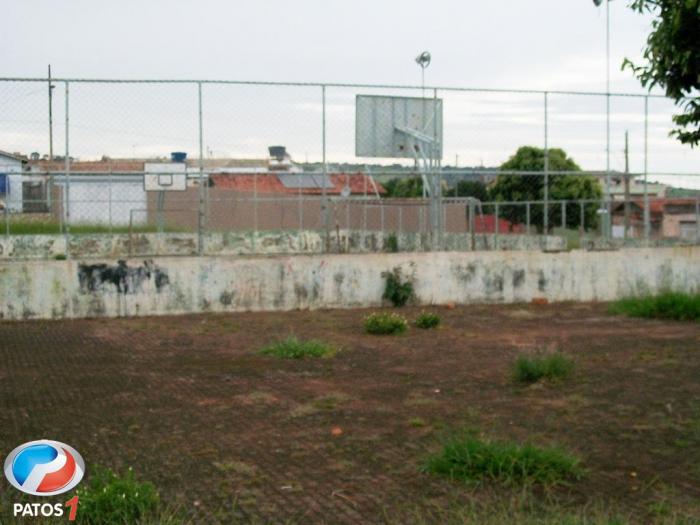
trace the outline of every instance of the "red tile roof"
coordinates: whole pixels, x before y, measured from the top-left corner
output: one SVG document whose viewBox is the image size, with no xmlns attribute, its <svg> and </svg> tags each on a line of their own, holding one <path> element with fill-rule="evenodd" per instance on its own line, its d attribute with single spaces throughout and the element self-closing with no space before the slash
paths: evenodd
<svg viewBox="0 0 700 525">
<path fill-rule="evenodd" d="M 256 190 L 260 193 L 273 193 L 296 194 L 300 191 L 304 194 L 322 194 L 321 188 L 291 188 L 284 186 L 277 174 L 272 173 L 248 174 L 214 174 L 209 176 L 214 186 L 242 192 L 252 192 Z M 325 189 L 328 195 L 339 195 L 346 185 L 350 188 L 351 194 L 362 195 L 367 191 L 368 195 L 374 195 L 374 188 L 369 177 L 361 173 L 352 174 L 332 174 L 328 176 L 333 187 Z M 387 193 L 381 184 L 376 183 L 377 191 L 381 194 Z"/>
</svg>

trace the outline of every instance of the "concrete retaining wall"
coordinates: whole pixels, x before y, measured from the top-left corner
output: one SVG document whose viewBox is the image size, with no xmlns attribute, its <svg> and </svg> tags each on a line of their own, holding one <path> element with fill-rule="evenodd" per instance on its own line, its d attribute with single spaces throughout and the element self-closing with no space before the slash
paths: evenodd
<svg viewBox="0 0 700 525">
<path fill-rule="evenodd" d="M 62 235 L 40 235 L 0 236 L 0 259 L 50 259 L 68 254 L 74 258 L 110 258 L 163 255 L 182 256 L 198 254 L 198 236 L 194 233 L 145 233 L 132 235 L 118 234 L 86 234 L 72 235 L 67 250 L 67 238 Z M 235 255 L 320 254 L 327 251 L 341 253 L 361 253 L 383 251 L 387 249 L 386 242 L 391 233 L 344 230 L 331 232 L 327 238 L 322 232 L 311 230 L 275 231 L 211 232 L 203 235 L 204 253 L 208 255 Z M 474 240 L 474 249 L 525 250 L 539 249 L 554 250 L 564 249 L 566 245 L 564 238 L 553 236 L 506 234 L 496 236 L 492 234 L 476 234 Z M 405 232 L 400 234 L 395 234 L 398 251 L 426 251 L 431 249 L 431 240 L 428 234 Z M 447 233 L 444 237 L 446 250 L 468 251 L 472 246 L 472 240 L 469 234 Z"/>
<path fill-rule="evenodd" d="M 459 252 L 231 258 L 217 257 L 186 257 L 95 262 L 55 261 L 0 262 L 0 319 L 66 318 L 177 314 L 193 312 L 267 310 L 275 311 L 305 308 L 344 308 L 380 306 L 384 286 L 382 272 L 400 268 L 404 276 L 413 281 L 418 303 L 426 304 L 529 301 L 537 297 L 545 297 L 551 301 L 607 301 L 631 294 L 657 292 L 663 289 L 697 290 L 700 282 L 700 247 L 637 249 L 604 252 Z"/>
</svg>

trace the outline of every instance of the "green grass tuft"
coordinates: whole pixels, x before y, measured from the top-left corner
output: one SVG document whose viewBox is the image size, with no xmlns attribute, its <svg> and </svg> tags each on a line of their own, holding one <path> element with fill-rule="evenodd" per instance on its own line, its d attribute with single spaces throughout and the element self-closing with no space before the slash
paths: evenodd
<svg viewBox="0 0 700 525">
<path fill-rule="evenodd" d="M 568 357 L 562 354 L 557 354 L 534 356 L 526 356 L 522 355 L 517 358 L 514 365 L 513 370 L 514 379 L 519 382 L 528 383 L 534 383 L 541 379 L 556 380 L 564 379 L 570 375 L 574 367 L 573 361 Z"/>
<path fill-rule="evenodd" d="M 551 447 L 544 448 L 529 444 L 518 444 L 483 440 L 469 433 L 448 439 L 439 453 L 429 458 L 423 467 L 426 472 L 447 476 L 451 479 L 477 483 L 490 481 L 508 484 L 539 484 L 549 486 L 559 484 L 582 477 L 583 471 L 578 458 L 559 448 Z"/>
<path fill-rule="evenodd" d="M 77 489 L 75 493 L 79 498 L 79 505 L 77 515 L 77 523 L 95 525 L 119 525 L 127 523 L 165 523 L 172 524 L 183 522 L 174 515 L 163 510 L 159 495 L 155 487 L 150 482 L 139 482 L 134 477 L 133 472 L 130 468 L 125 476 L 119 476 L 110 470 L 97 466 L 90 469 L 88 480 Z"/>
<path fill-rule="evenodd" d="M 370 314 L 365 318 L 364 325 L 367 333 L 377 335 L 390 335 L 403 333 L 407 330 L 408 324 L 405 318 L 398 314 L 385 312 L 376 312 L 371 314 Z"/>
<path fill-rule="evenodd" d="M 655 296 L 629 297 L 614 302 L 610 307 L 610 312 L 616 314 L 622 314 L 634 317 L 679 320 L 693 320 L 700 321 L 700 294 L 691 294 L 679 292 L 668 292 Z"/>
<path fill-rule="evenodd" d="M 287 359 L 302 359 L 308 357 L 314 358 L 331 356 L 336 353 L 336 349 L 331 346 L 321 342 L 313 340 L 307 341 L 302 341 L 293 336 L 286 339 L 267 346 L 261 350 L 261 354 Z"/>
<path fill-rule="evenodd" d="M 420 328 L 425 329 L 429 329 L 437 327 L 440 324 L 441 320 L 438 314 L 431 312 L 421 312 L 418 316 L 415 321 L 415 325 Z"/>
</svg>

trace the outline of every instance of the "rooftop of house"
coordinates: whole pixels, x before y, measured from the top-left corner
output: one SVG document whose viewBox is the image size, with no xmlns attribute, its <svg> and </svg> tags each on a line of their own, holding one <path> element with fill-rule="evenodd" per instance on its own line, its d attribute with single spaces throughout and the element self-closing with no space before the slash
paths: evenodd
<svg viewBox="0 0 700 525">
<path fill-rule="evenodd" d="M 649 200 L 649 209 L 651 214 L 678 213 L 693 213 L 698 201 L 694 198 L 654 198 Z M 644 199 L 634 199 L 631 203 L 634 208 L 638 211 L 644 210 Z M 624 202 L 618 202 L 613 205 L 613 213 L 622 213 L 624 210 Z"/>
<path fill-rule="evenodd" d="M 301 194 L 323 194 L 324 175 L 320 173 L 302 173 L 269 172 L 260 174 L 248 174 L 242 173 L 228 174 L 224 173 L 209 175 L 215 187 L 224 188 L 244 192 Z M 386 193 L 385 188 L 379 183 L 374 183 L 370 177 L 361 173 L 351 174 L 329 174 L 325 183 L 327 195 L 340 195 L 344 188 L 348 187 L 352 195 L 375 195 L 375 190 L 380 194 Z M 285 176 L 288 181 L 282 181 Z"/>
</svg>

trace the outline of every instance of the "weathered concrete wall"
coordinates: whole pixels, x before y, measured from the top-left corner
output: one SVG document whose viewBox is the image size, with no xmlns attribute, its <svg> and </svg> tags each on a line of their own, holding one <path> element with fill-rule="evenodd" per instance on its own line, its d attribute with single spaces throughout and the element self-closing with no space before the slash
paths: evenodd
<svg viewBox="0 0 700 525">
<path fill-rule="evenodd" d="M 147 233 L 143 234 L 83 234 L 71 236 L 68 251 L 65 235 L 40 235 L 0 236 L 0 259 L 51 259 L 69 254 L 73 258 L 111 258 L 164 255 L 197 255 L 198 243 L 197 233 Z M 327 238 L 322 232 L 310 230 L 300 231 L 275 231 L 208 233 L 203 236 L 205 255 L 236 255 L 319 254 L 324 253 L 326 243 L 329 251 L 339 253 L 358 253 L 386 251 L 389 233 L 350 231 L 331 232 Z M 477 234 L 474 239 L 474 249 L 525 250 L 539 249 L 558 250 L 566 248 L 564 238 L 553 236 L 501 235 L 497 238 L 491 234 Z M 396 235 L 398 251 L 426 251 L 432 249 L 429 235 L 414 233 L 403 233 Z M 444 235 L 446 250 L 466 251 L 471 249 L 472 241 L 469 234 L 452 234 Z"/>
<path fill-rule="evenodd" d="M 61 318 L 173 314 L 214 311 L 283 310 L 306 308 L 344 308 L 380 306 L 384 286 L 382 272 L 400 268 L 404 276 L 413 281 L 418 304 L 531 301 L 535 297 L 545 297 L 551 301 L 580 300 L 610 300 L 631 294 L 659 291 L 663 289 L 696 290 L 700 283 L 700 247 L 638 249 L 604 252 L 462 252 L 256 257 L 185 257 L 103 262 L 51 261 L 0 262 L 0 317 L 6 319 Z"/>
</svg>

